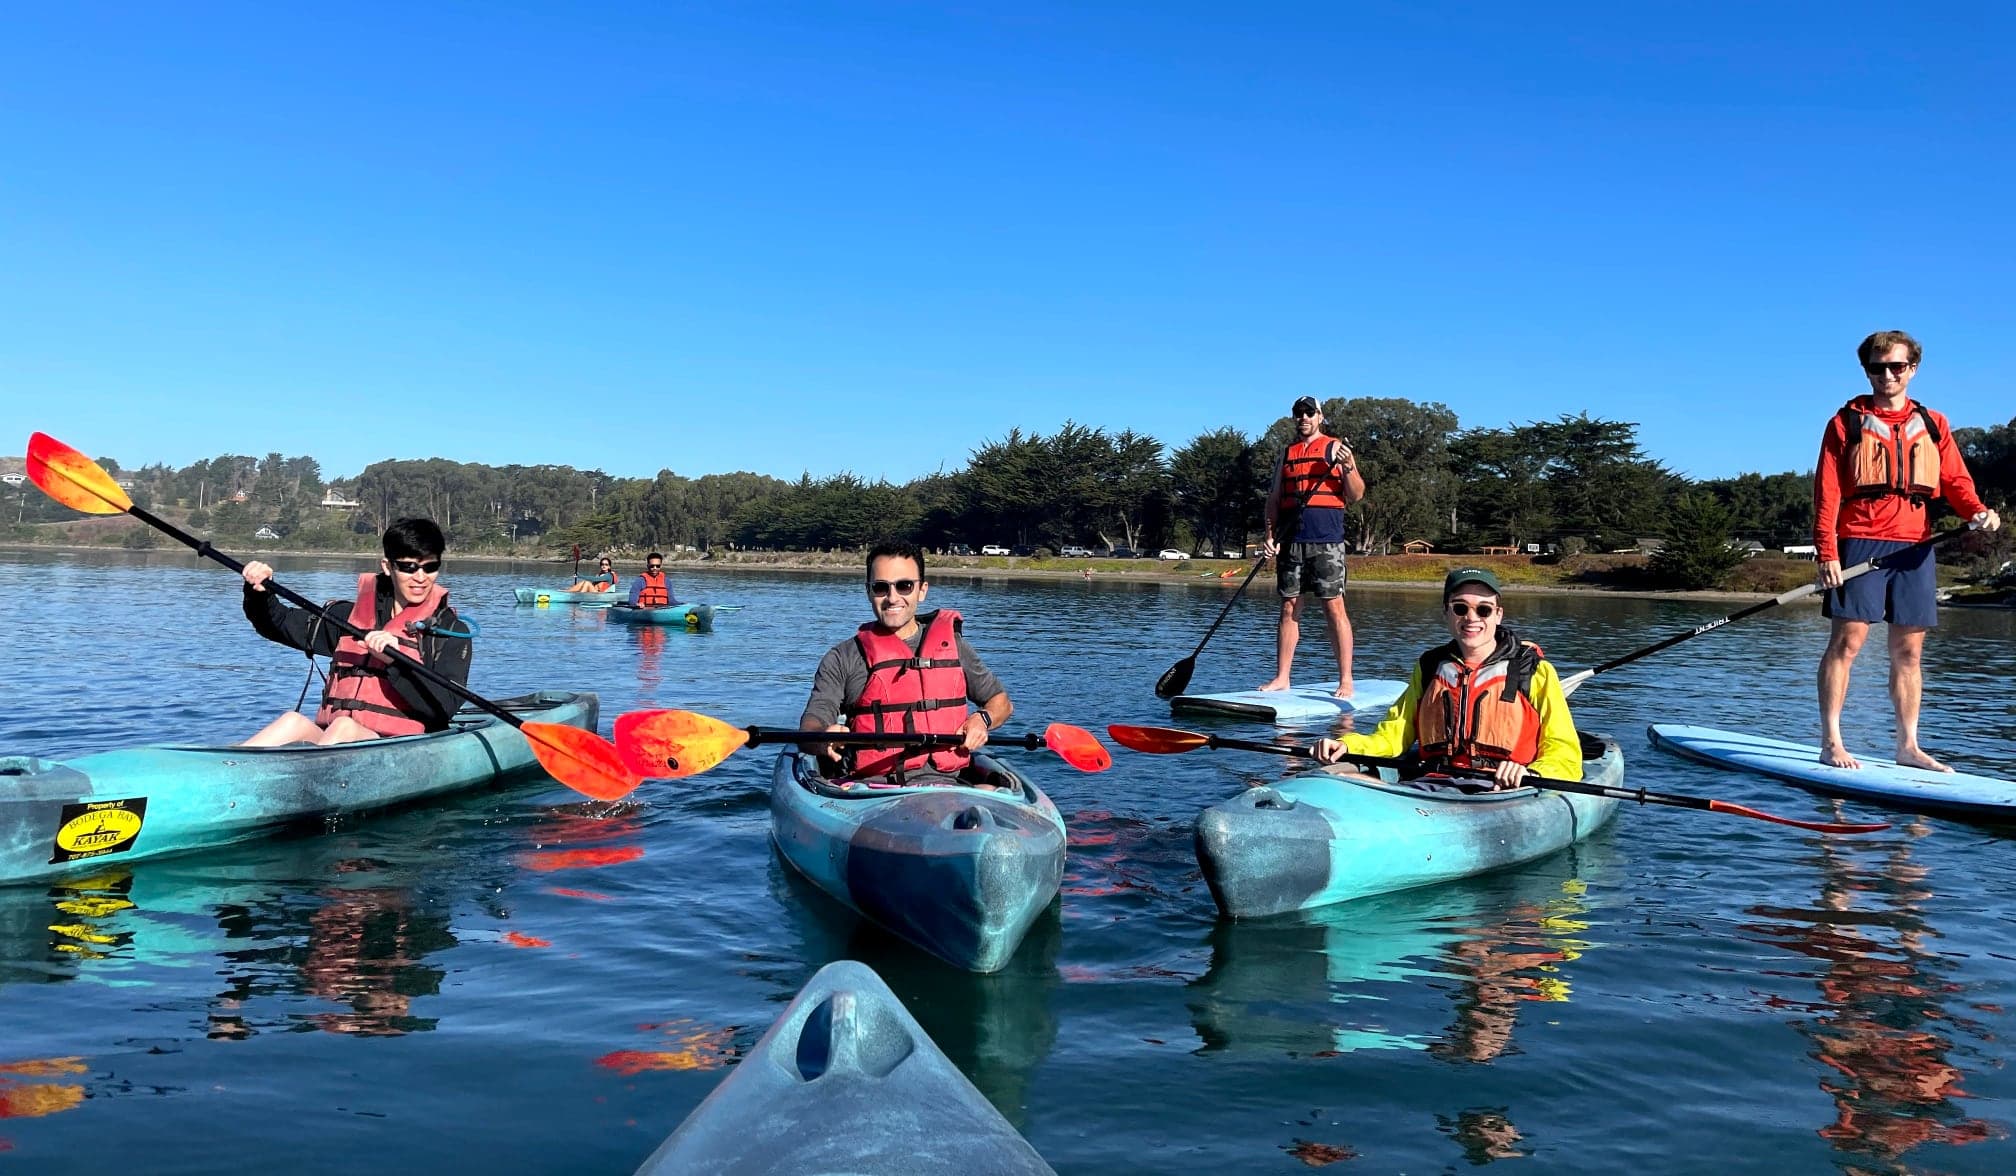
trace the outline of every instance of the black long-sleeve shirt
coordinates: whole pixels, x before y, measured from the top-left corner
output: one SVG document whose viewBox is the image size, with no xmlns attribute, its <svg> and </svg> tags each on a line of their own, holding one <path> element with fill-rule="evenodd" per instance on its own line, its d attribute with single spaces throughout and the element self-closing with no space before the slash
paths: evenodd
<svg viewBox="0 0 2016 1176">
<path fill-rule="evenodd" d="M 343 633 L 309 611 L 290 607 L 274 593 L 257 591 L 247 586 L 243 594 L 243 610 L 256 632 L 267 639 L 314 656 L 332 656 Z M 387 685 L 407 706 L 428 731 L 445 730 L 462 701 L 454 692 L 402 667 L 396 656 L 386 671 Z M 468 638 L 430 631 L 414 635 L 422 663 L 460 685 L 467 682 L 474 646 Z M 387 578 L 380 575 L 376 597 L 376 619 L 372 629 L 382 629 L 393 616 L 394 588 Z M 460 619 L 445 602 L 429 620 L 429 630 L 461 631 Z M 333 601 L 323 607 L 326 616 L 347 620 L 354 605 L 352 601 Z"/>
</svg>

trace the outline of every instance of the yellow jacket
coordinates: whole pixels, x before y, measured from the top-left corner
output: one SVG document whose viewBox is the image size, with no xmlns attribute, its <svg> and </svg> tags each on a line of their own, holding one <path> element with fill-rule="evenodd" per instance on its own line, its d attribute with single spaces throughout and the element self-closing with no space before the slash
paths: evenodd
<svg viewBox="0 0 2016 1176">
<path fill-rule="evenodd" d="M 1557 671 L 1547 660 L 1541 659 L 1530 683 L 1531 698 L 1541 722 L 1538 757 L 1527 766 L 1531 772 L 1549 778 L 1578 781 L 1584 777 L 1580 742 Z M 1347 734 L 1342 740 L 1348 752 L 1387 758 L 1402 756 L 1415 745 L 1415 714 L 1424 689 L 1418 660 L 1405 691 L 1370 734 Z"/>
</svg>

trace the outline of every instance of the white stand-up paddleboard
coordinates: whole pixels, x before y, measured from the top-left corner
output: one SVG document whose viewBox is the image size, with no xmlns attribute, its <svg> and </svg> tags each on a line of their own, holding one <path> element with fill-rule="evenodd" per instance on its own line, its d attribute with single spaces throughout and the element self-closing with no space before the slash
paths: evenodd
<svg viewBox="0 0 2016 1176">
<path fill-rule="evenodd" d="M 1721 767 L 1758 772 L 1821 794 L 1864 801 L 1910 812 L 1995 822 L 2016 822 L 2016 782 L 1959 772 L 1945 773 L 1901 766 L 1871 755 L 1860 756 L 1860 769 L 1837 768 L 1819 763 L 1819 747 L 1746 734 L 1690 725 L 1656 724 L 1647 729 L 1651 743 L 1662 751 Z"/>
<path fill-rule="evenodd" d="M 1173 712 L 1203 714 L 1280 723 L 1304 723 L 1336 718 L 1342 714 L 1375 711 L 1380 716 L 1404 693 L 1405 681 L 1356 678 L 1353 698 L 1340 699 L 1333 696 L 1337 682 L 1293 685 L 1286 691 L 1247 691 L 1183 694 L 1169 700 Z"/>
</svg>

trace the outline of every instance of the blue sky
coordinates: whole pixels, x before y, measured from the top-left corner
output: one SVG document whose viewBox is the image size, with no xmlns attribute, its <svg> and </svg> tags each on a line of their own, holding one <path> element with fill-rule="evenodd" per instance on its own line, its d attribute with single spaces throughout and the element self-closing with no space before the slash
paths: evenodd
<svg viewBox="0 0 2016 1176">
<path fill-rule="evenodd" d="M 1223 424 L 1259 432 L 1298 395 L 1390 395 L 1444 402 L 1471 426 L 1578 413 L 1638 421 L 1649 452 L 1694 477 L 1809 466 L 1825 414 L 1863 387 L 1851 349 L 1868 330 L 1904 327 L 1929 346 L 1914 392 L 1964 426 L 2016 416 L 2016 235 L 2008 205 L 2016 174 L 2016 21 L 2000 6 L 1692 5 L 1140 4 L 50 5 L 14 7 L 0 52 L 0 428 L 19 445 L 33 428 L 127 463 L 273 451 L 316 454 L 332 476 L 390 456 L 563 463 L 629 476 L 734 470 L 904 478 L 961 463 L 984 440 L 1065 421 L 1146 431 L 1174 446 Z"/>
</svg>

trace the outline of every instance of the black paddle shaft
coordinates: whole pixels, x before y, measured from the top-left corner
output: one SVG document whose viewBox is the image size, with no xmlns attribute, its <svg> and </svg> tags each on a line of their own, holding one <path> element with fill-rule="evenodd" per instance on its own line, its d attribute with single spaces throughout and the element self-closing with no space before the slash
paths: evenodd
<svg viewBox="0 0 2016 1176">
<path fill-rule="evenodd" d="M 522 727 L 525 720 L 416 659 L 404 659 L 399 664 L 402 670 L 414 673 L 450 691 L 479 709 L 516 727 Z M 208 540 L 200 540 L 139 506 L 126 507 L 127 513 L 185 545 L 201 557 L 208 558 L 242 575 L 246 564 L 212 547 Z M 361 641 L 367 633 L 344 618 L 327 613 L 317 604 L 270 577 L 263 586 L 296 606 L 322 616 L 326 622 L 345 634 Z"/>
</svg>

